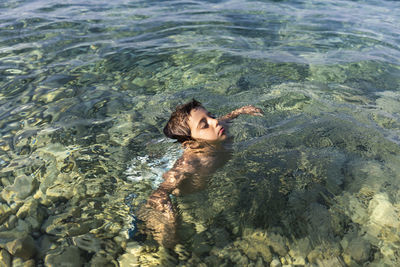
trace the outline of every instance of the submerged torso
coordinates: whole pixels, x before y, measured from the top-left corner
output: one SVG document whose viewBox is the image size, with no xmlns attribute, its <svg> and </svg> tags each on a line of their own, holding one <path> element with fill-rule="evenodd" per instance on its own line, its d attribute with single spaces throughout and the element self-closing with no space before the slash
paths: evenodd
<svg viewBox="0 0 400 267">
<path fill-rule="evenodd" d="M 185 173 L 185 179 L 177 186 L 176 195 L 184 195 L 205 189 L 209 181 L 210 176 L 220 167 L 224 165 L 229 160 L 231 152 L 226 143 L 222 144 L 192 143 L 187 145 L 186 143 L 184 152 L 181 158 L 176 163 L 173 168 L 177 171 Z"/>
</svg>

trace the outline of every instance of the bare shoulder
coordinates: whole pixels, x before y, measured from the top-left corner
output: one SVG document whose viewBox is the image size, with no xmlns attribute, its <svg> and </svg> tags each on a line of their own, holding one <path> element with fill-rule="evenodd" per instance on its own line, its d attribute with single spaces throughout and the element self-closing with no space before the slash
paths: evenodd
<svg viewBox="0 0 400 267">
<path fill-rule="evenodd" d="M 199 160 L 198 155 L 195 153 L 190 149 L 185 149 L 184 152 L 181 157 L 177 160 L 173 166 L 168 172 L 178 172 L 187 173 L 194 172 L 195 170 L 194 166 Z"/>
</svg>

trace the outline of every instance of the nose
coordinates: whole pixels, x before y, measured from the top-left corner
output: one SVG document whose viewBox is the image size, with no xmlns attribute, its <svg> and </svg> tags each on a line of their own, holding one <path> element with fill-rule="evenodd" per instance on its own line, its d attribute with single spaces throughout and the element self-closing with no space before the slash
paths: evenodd
<svg viewBox="0 0 400 267">
<path fill-rule="evenodd" d="M 216 127 L 220 124 L 219 123 L 218 120 L 213 118 L 210 118 L 210 120 L 209 124 L 215 125 L 213 126 Z"/>
</svg>

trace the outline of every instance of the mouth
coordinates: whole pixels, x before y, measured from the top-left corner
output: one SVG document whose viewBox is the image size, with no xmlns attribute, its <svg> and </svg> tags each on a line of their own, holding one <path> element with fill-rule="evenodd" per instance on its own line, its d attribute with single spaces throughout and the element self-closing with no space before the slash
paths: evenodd
<svg viewBox="0 0 400 267">
<path fill-rule="evenodd" d="M 225 132 L 224 126 L 223 128 L 222 126 L 218 133 L 220 136 L 224 134 Z"/>
</svg>

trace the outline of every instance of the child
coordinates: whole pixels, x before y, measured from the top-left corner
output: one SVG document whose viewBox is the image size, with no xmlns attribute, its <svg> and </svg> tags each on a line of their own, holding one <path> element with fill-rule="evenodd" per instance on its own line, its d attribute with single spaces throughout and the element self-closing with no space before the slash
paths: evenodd
<svg viewBox="0 0 400 267">
<path fill-rule="evenodd" d="M 177 196 L 185 195 L 191 193 L 204 189 L 207 185 L 209 176 L 217 168 L 225 163 L 230 156 L 223 147 L 222 142 L 227 139 L 227 122 L 237 117 L 241 114 L 247 114 L 257 116 L 262 116 L 262 110 L 250 105 L 242 107 L 231 112 L 224 116 L 217 119 L 201 105 L 201 103 L 193 99 L 191 102 L 178 106 L 171 116 L 167 124 L 164 129 L 164 134 L 168 137 L 175 139 L 183 145 L 184 150 L 183 155 L 179 158 L 171 169 L 163 175 L 164 182 L 150 196 L 146 206 L 148 211 L 142 210 L 138 216 L 146 224 L 146 228 L 151 231 L 154 239 L 163 246 L 172 248 L 177 243 L 176 228 L 177 218 L 175 209 L 172 204 L 170 194 Z"/>
</svg>

